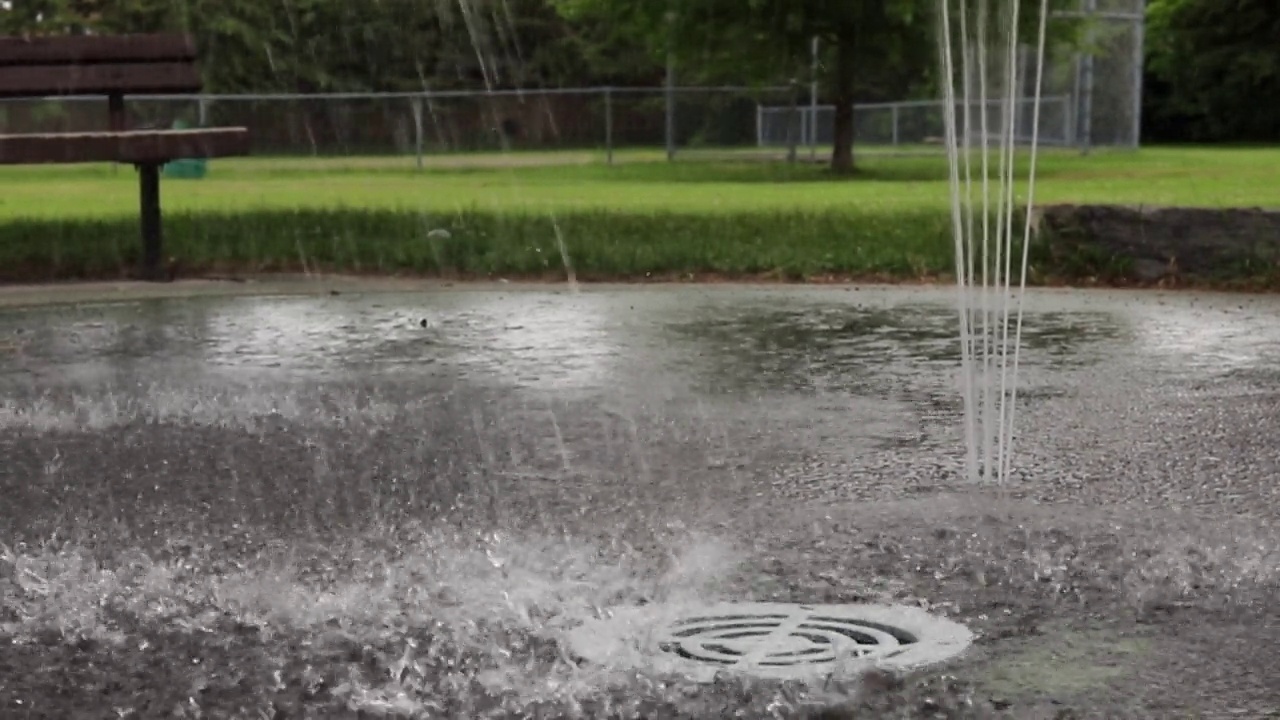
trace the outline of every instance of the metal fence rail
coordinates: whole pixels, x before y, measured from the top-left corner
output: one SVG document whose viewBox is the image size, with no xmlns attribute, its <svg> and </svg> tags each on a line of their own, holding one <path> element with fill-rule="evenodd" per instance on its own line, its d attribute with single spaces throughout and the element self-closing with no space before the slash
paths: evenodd
<svg viewBox="0 0 1280 720">
<path fill-rule="evenodd" d="M 126 97 L 126 107 L 132 127 L 168 127 L 178 121 L 191 125 L 240 125 L 252 128 L 255 154 L 298 156 L 413 155 L 421 163 L 424 156 L 443 153 L 508 150 L 603 150 L 611 161 L 615 151 L 636 148 L 662 148 L 670 141 L 682 154 L 757 148 L 756 107 L 787 97 L 791 89 L 733 87 L 601 88 L 474 92 L 183 95 Z M 101 124 L 103 98 L 67 97 L 0 101 L 0 133 L 75 132 L 97 129 Z"/>
<path fill-rule="evenodd" d="M 894 103 L 861 104 L 854 106 L 855 146 L 869 146 L 882 150 L 905 152 L 910 148 L 918 151 L 921 146 L 941 146 L 945 131 L 943 115 L 944 103 L 940 101 L 907 101 Z M 835 107 L 829 104 L 791 107 L 757 107 L 757 142 L 760 147 L 788 147 L 794 144 L 804 148 L 825 147 L 833 143 Z M 1074 146 L 1070 96 L 1042 97 L 1038 143 L 1048 146 Z M 1029 144 L 1032 137 L 1034 99 L 1024 99 L 1017 102 L 1014 138 L 1018 144 Z M 989 128 L 1001 127 L 1004 106 L 997 100 L 987 102 Z M 979 113 L 975 108 L 968 114 L 958 102 L 956 116 L 961 122 L 960 133 L 964 135 L 963 119 Z M 970 140 L 978 141 L 976 127 L 969 131 Z"/>
</svg>

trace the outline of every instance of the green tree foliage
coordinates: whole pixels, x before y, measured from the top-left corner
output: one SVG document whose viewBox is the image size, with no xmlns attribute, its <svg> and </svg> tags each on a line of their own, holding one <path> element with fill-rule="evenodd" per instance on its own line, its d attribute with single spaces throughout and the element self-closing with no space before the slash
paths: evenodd
<svg viewBox="0 0 1280 720">
<path fill-rule="evenodd" d="M 1145 133 L 1149 139 L 1168 141 L 1280 141 L 1280 115 L 1274 109 L 1275 98 L 1280 97 L 1280 1 L 1263 0 L 1150 0 L 1148 7 L 1146 90 L 1144 94 Z"/>
<path fill-rule="evenodd" d="M 551 0 L 564 16 L 576 20 L 592 18 L 649 47 L 656 58 L 670 50 L 680 67 L 695 68 L 701 78 L 777 83 L 808 77 L 813 38 L 818 38 L 822 49 L 820 82 L 835 109 L 831 170 L 842 173 L 854 170 L 854 103 L 896 100 L 916 91 L 936 86 L 938 0 Z M 1027 10 L 1021 13 L 1023 37 L 1033 37 L 1039 0 L 1020 0 Z"/>
<path fill-rule="evenodd" d="M 817 37 L 823 50 L 823 81 L 835 106 L 835 145 L 830 166 L 839 173 L 853 170 L 853 102 L 898 95 L 917 81 L 936 53 L 931 27 L 932 0 L 636 0 L 553 0 L 565 16 L 576 20 L 597 19 L 632 40 L 645 43 L 657 58 L 671 52 L 679 67 L 696 68 L 702 79 L 749 78 L 761 83 L 807 77 L 812 39 Z"/>
<path fill-rule="evenodd" d="M 88 29 L 89 25 L 85 18 L 92 10 L 93 3 L 74 0 L 10 0 L 7 7 L 0 14 L 0 32 L 13 35 L 70 34 L 82 34 Z"/>
<path fill-rule="evenodd" d="M 573 28 L 543 0 L 327 0 L 10 0 L 9 9 L 0 9 L 0 34 L 71 34 L 89 31 L 118 33 L 181 30 L 193 33 L 200 47 L 208 90 L 215 92 L 245 92 L 402 91 L 428 88 L 531 87 L 580 83 L 591 78 L 590 54 L 612 52 L 598 46 L 599 30 L 588 22 Z"/>
<path fill-rule="evenodd" d="M 361 0 L 9 0 L 8 10 L 0 10 L 0 31 L 10 33 L 140 32 L 183 29 L 197 37 L 208 91 L 219 93 L 258 92 L 395 91 L 430 89 L 523 88 L 558 86 L 657 84 L 669 54 L 676 59 L 682 81 L 770 85 L 809 81 L 811 42 L 817 37 L 820 44 L 819 82 L 827 101 L 835 105 L 835 142 L 830 166 L 839 173 L 853 170 L 854 103 L 893 100 L 935 88 L 937 61 L 936 30 L 937 0 Z M 1023 19 L 1033 18 L 1040 0 L 1017 0 L 1028 5 Z"/>
</svg>

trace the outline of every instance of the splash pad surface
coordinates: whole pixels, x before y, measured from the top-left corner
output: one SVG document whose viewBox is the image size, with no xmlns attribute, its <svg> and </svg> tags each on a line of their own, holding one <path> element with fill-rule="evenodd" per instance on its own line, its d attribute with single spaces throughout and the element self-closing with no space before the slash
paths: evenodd
<svg viewBox="0 0 1280 720">
<path fill-rule="evenodd" d="M 317 712 L 442 705 L 461 718 L 503 709 L 514 718 L 536 706 L 594 718 L 622 706 L 662 717 L 702 717 L 726 707 L 763 719 L 778 693 L 799 718 L 805 706 L 867 702 L 871 713 L 906 712 L 925 699 L 989 709 L 1006 703 L 1029 714 L 1064 703 L 1086 714 L 1263 708 L 1271 690 L 1248 672 L 1276 624 L 1265 599 L 1276 581 L 1274 495 L 1276 300 L 1262 296 L 1046 292 L 1027 310 L 1018 476 L 1003 494 L 961 482 L 952 308 L 948 288 L 587 288 L 577 296 L 547 288 L 367 294 L 344 285 L 341 295 L 138 300 L 112 295 L 110 304 L 19 308 L 0 314 L 0 364 L 5 546 L 0 552 L 5 710 L 42 698 L 51 668 L 90 667 L 82 677 L 51 676 L 74 691 L 52 713 L 112 705 L 168 711 L 194 697 L 207 715 L 272 704 Z M 714 684 L 578 661 L 568 638 L 598 614 L 634 606 L 723 603 L 903 604 L 961 623 L 982 640 L 955 661 L 911 671 L 903 683 L 858 701 L 855 687 L 789 699 L 787 681 L 755 677 Z M 1221 664 L 1190 669 L 1185 662 L 1208 652 Z M 807 639 L 784 650 L 804 653 L 823 646 Z"/>
</svg>

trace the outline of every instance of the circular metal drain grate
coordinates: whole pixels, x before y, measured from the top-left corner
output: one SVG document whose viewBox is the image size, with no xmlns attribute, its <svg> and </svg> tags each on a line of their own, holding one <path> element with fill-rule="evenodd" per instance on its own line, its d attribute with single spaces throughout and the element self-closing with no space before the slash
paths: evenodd
<svg viewBox="0 0 1280 720">
<path fill-rule="evenodd" d="M 917 642 L 915 636 L 899 628 L 854 618 L 802 611 L 785 614 L 776 612 L 696 617 L 675 621 L 668 632 L 670 639 L 661 644 L 661 649 L 688 659 L 727 665 L 746 664 L 768 666 L 783 666 L 834 662 L 842 657 L 862 658 L 871 655 L 890 656 Z"/>
<path fill-rule="evenodd" d="M 961 653 L 969 644 L 973 635 L 963 626 L 912 607 L 877 605 L 804 605 L 773 603 L 724 603 L 713 606 L 681 604 L 618 609 L 611 617 L 587 623 L 570 633 L 570 647 L 583 658 L 609 666 L 648 669 L 659 672 L 676 672 L 707 681 L 720 672 L 740 672 L 782 679 L 801 679 L 862 670 L 871 665 L 894 669 L 912 667 L 943 661 Z"/>
</svg>

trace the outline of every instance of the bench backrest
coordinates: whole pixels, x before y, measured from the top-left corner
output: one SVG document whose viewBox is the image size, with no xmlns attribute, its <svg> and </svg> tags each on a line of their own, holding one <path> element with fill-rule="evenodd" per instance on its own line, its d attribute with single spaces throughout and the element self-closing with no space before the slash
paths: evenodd
<svg viewBox="0 0 1280 720">
<path fill-rule="evenodd" d="M 196 49 L 193 37 L 183 34 L 138 34 L 118 36 L 76 36 L 25 38 L 0 38 L 0 97 L 35 97 L 81 95 L 103 95 L 119 97 L 125 94 L 158 94 L 199 92 L 203 87 L 196 63 Z"/>
</svg>

